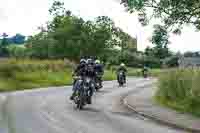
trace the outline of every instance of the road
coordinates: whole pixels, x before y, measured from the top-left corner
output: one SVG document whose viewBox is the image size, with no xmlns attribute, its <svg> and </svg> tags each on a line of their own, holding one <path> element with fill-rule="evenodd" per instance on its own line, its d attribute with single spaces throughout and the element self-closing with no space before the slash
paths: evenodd
<svg viewBox="0 0 200 133">
<path fill-rule="evenodd" d="M 68 133 L 185 133 L 183 131 L 165 126 L 143 117 L 138 115 L 124 105 L 122 101 L 128 93 L 137 93 L 141 89 L 146 86 L 153 86 L 154 80 L 145 79 L 139 78 L 129 78 L 126 87 L 120 88 L 117 85 L 115 81 L 104 82 L 104 88 L 100 92 L 96 93 L 93 99 L 93 104 L 85 107 L 85 109 L 81 111 L 76 110 L 72 102 L 68 100 L 71 93 L 71 87 L 61 87 L 38 90 L 29 91 L 3 94 L 7 97 L 2 106 L 1 109 L 3 113 L 3 120 L 0 125 L 5 125 L 4 128 L 0 126 L 0 133 Z"/>
</svg>

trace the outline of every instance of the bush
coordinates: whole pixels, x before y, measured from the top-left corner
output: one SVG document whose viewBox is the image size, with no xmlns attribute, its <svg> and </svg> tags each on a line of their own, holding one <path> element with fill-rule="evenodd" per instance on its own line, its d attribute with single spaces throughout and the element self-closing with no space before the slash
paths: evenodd
<svg viewBox="0 0 200 133">
<path fill-rule="evenodd" d="M 8 46 L 7 49 L 10 57 L 21 58 L 25 58 L 27 53 L 27 52 L 26 48 L 22 45 L 19 46 L 17 45 L 12 44 Z"/>
<path fill-rule="evenodd" d="M 200 116 L 200 86 L 199 88 L 200 82 L 199 84 L 200 78 L 200 70 L 198 69 L 175 69 L 166 72 L 159 77 L 159 83 L 155 98 L 157 102 L 164 105 L 175 109 L 182 112 L 188 112 L 198 116 Z"/>
</svg>

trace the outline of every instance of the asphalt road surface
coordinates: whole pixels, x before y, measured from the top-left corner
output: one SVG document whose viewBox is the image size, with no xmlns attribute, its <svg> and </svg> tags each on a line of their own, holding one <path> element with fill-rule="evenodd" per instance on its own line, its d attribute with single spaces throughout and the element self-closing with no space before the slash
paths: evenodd
<svg viewBox="0 0 200 133">
<path fill-rule="evenodd" d="M 132 93 L 136 93 L 146 86 L 153 86 L 153 82 L 156 80 L 151 79 L 133 78 L 129 78 L 125 87 L 118 88 L 116 81 L 110 81 L 104 83 L 104 88 L 93 97 L 93 104 L 85 106 L 84 110 L 80 111 L 76 109 L 74 104 L 69 99 L 71 92 L 71 87 L 61 87 L 30 91 L 2 94 L 6 96 L 1 97 L 0 110 L 1 110 L 0 121 L 0 133 L 185 133 L 183 131 L 166 126 L 153 121 L 138 115 L 124 105 L 122 101 L 128 94 Z"/>
</svg>

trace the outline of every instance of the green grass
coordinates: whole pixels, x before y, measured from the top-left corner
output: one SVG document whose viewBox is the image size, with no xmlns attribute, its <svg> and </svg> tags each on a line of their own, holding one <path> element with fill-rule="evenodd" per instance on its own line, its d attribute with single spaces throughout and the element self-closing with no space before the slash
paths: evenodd
<svg viewBox="0 0 200 133">
<path fill-rule="evenodd" d="M 3 61 L 1 62 L 0 67 L 0 92 L 12 91 L 30 89 L 47 87 L 52 86 L 58 86 L 71 85 L 72 83 L 72 68 L 74 68 L 74 64 L 68 61 L 63 62 L 65 61 L 59 60 L 58 61 L 52 60 L 45 60 L 41 61 L 37 60 L 22 60 L 8 59 L 10 60 Z M 115 73 L 109 70 L 106 70 L 103 79 L 106 80 L 114 80 L 116 76 L 115 77 Z"/>
<path fill-rule="evenodd" d="M 9 91 L 20 90 L 38 88 L 51 86 L 55 86 L 68 85 L 72 83 L 72 79 L 70 75 L 70 70 L 68 70 L 57 72 L 50 72 L 42 70 L 43 71 L 25 72 L 13 72 L 12 75 L 13 73 L 12 77 L 1 77 L 0 80 L 0 91 Z"/>
<path fill-rule="evenodd" d="M 180 112 L 189 113 L 200 117 L 200 70 L 198 69 L 174 69 L 176 70 L 171 70 L 162 74 L 159 78 L 158 87 L 158 89 L 155 96 L 155 101 L 159 104 L 176 110 Z"/>
<path fill-rule="evenodd" d="M 116 80 L 116 76 L 115 72 L 110 70 L 106 70 L 103 77 L 103 80 L 107 81 L 112 80 Z"/>
<path fill-rule="evenodd" d="M 71 85 L 72 83 L 72 78 L 71 73 L 72 73 L 70 69 L 66 69 L 65 71 L 53 72 L 43 71 L 45 70 L 39 71 L 40 70 L 33 72 L 15 72 L 11 74 L 13 74 L 12 77 L 1 77 L 0 80 L 0 92 L 11 91 L 21 90 L 39 88 L 53 86 L 58 86 Z M 106 71 L 104 76 L 103 79 L 106 80 L 114 80 L 115 78 L 115 74 L 110 71 Z"/>
<path fill-rule="evenodd" d="M 0 92 L 11 91 L 30 89 L 47 87 L 52 86 L 59 86 L 68 85 L 72 84 L 72 70 L 75 66 L 74 64 L 69 61 L 65 60 L 66 61 L 60 60 L 27 60 L 29 59 L 24 60 L 8 59 L 0 62 Z M 106 70 L 104 75 L 103 78 L 105 81 L 112 80 L 116 80 L 116 68 L 118 67 L 114 67 L 109 70 Z M 128 69 L 128 76 L 142 76 L 141 71 L 141 69 L 129 68 Z M 153 76 L 157 75 L 162 71 L 158 69 L 154 69 L 150 71 L 150 75 Z"/>
<path fill-rule="evenodd" d="M 142 69 L 136 68 L 128 68 L 128 76 L 133 76 L 142 77 L 143 76 L 142 73 Z M 153 77 L 157 77 L 161 74 L 167 70 L 161 69 L 149 69 L 148 74 L 149 76 Z"/>
</svg>

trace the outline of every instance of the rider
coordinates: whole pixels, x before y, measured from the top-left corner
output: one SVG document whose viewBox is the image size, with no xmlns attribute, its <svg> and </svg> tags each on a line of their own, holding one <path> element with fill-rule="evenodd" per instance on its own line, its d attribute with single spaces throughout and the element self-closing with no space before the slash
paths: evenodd
<svg viewBox="0 0 200 133">
<path fill-rule="evenodd" d="M 148 68 L 145 64 L 142 70 L 143 75 L 146 73 L 144 72 L 148 72 Z"/>
<path fill-rule="evenodd" d="M 124 75 L 123 74 L 125 81 L 126 84 L 126 76 L 127 70 L 124 63 L 121 63 L 119 68 L 117 70 L 117 74 L 120 72 L 121 71 L 122 71 Z M 118 81 L 119 80 L 119 76 L 117 75 L 117 77 Z"/>
<path fill-rule="evenodd" d="M 85 59 L 81 59 L 80 62 L 76 68 L 73 74 L 73 76 L 76 75 L 77 76 L 81 76 L 81 77 L 85 76 L 86 72 L 86 60 Z M 79 85 L 77 81 L 78 80 L 74 80 L 73 85 L 73 92 L 71 98 L 70 96 L 70 100 L 73 100 L 75 93 L 78 88 L 78 84 Z"/>
<path fill-rule="evenodd" d="M 87 75 L 90 79 L 91 78 L 90 93 L 88 104 L 91 104 L 92 102 L 92 96 L 95 88 L 94 87 L 95 72 L 94 67 L 94 63 L 93 59 L 89 58 L 88 60 L 87 58 L 86 72 L 86 77 Z"/>
<path fill-rule="evenodd" d="M 104 65 L 100 64 L 100 60 L 96 60 L 95 62 L 95 66 L 94 69 L 96 73 L 95 77 L 96 75 L 96 78 L 99 74 L 101 77 L 104 73 L 103 66 Z M 100 79 L 100 87 L 102 87 L 102 80 L 100 77 L 99 81 Z"/>
</svg>

